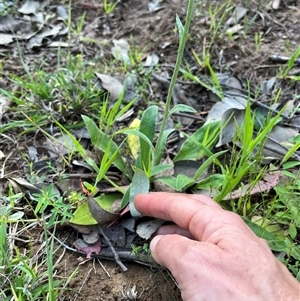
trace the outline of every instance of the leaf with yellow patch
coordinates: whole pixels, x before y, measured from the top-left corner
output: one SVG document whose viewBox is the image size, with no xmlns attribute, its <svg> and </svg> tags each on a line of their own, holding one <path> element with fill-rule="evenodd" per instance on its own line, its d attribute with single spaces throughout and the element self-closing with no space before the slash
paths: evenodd
<svg viewBox="0 0 300 301">
<path fill-rule="evenodd" d="M 129 147 L 131 151 L 132 156 L 136 159 L 138 156 L 138 154 L 140 147 L 139 137 L 133 134 L 128 134 L 127 139 Z M 132 122 L 129 126 L 130 129 L 137 129 L 140 125 L 141 121 L 137 118 L 132 121 Z"/>
</svg>

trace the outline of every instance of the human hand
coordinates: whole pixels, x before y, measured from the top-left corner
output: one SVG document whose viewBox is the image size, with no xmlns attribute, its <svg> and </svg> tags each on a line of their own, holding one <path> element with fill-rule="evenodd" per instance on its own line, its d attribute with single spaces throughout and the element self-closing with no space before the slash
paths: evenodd
<svg viewBox="0 0 300 301">
<path fill-rule="evenodd" d="M 300 301 L 300 284 L 289 272 L 287 268 L 274 257 L 265 240 L 257 237 L 238 215 L 224 210 L 216 203 L 207 196 L 197 195 L 162 193 L 139 194 L 135 198 L 135 206 L 138 211 L 145 215 L 154 217 L 173 222 L 177 225 L 169 225 L 161 227 L 150 243 L 150 247 L 153 257 L 159 264 L 168 268 L 175 278 L 181 290 L 183 300 L 188 301 L 255 301 Z"/>
</svg>

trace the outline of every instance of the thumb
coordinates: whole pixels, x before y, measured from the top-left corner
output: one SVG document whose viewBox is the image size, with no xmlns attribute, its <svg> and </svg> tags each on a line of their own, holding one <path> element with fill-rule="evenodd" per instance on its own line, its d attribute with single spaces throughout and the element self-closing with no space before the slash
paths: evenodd
<svg viewBox="0 0 300 301">
<path fill-rule="evenodd" d="M 158 257 L 159 253 L 159 249 L 158 251 L 159 246 L 157 246 L 157 245 L 161 239 L 162 239 L 163 235 L 157 235 L 151 240 L 150 244 L 150 248 L 152 255 L 156 262 L 160 264 L 161 265 L 163 265 L 161 261 L 161 259 L 160 261 Z"/>
<path fill-rule="evenodd" d="M 150 244 L 150 249 L 153 257 L 156 262 L 162 266 L 166 267 L 172 272 L 174 277 L 176 278 L 176 272 L 188 268 L 185 262 L 186 259 L 189 263 L 189 256 L 195 257 L 196 253 L 200 255 L 203 248 L 199 243 L 186 237 L 180 235 L 174 234 L 167 234 L 165 235 L 158 235 L 153 238 Z"/>
</svg>

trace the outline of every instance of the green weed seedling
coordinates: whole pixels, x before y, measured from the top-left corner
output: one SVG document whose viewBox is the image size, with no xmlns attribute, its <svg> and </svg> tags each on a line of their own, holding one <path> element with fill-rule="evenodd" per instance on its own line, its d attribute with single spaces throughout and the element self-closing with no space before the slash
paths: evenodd
<svg viewBox="0 0 300 301">
<path fill-rule="evenodd" d="M 278 77 L 282 78 L 286 78 L 288 75 L 291 69 L 294 67 L 295 61 L 300 55 L 300 45 L 293 54 L 289 60 L 286 66 L 279 71 Z"/>
<path fill-rule="evenodd" d="M 81 35 L 82 31 L 83 31 L 85 19 L 86 13 L 84 12 L 82 16 L 81 16 L 76 24 L 76 27 L 74 28 L 70 27 L 72 31 L 76 33 L 77 35 Z M 69 24 L 71 24 L 71 20 L 69 20 Z M 70 16 L 71 16 L 70 12 L 69 15 Z"/>
<path fill-rule="evenodd" d="M 290 172 L 290 168 L 296 168 L 299 166 L 299 162 L 295 161 L 291 161 L 284 164 L 282 172 L 284 179 L 283 183 L 279 183 L 274 189 L 276 193 L 264 209 L 265 214 L 265 218 L 270 220 L 273 224 L 280 228 L 284 237 L 281 242 L 281 250 L 285 252 L 287 255 L 286 259 L 279 258 L 284 264 L 288 266 L 297 279 L 300 280 L 300 268 L 299 264 L 300 260 L 300 253 L 299 242 L 297 242 L 297 236 L 299 235 L 300 223 L 299 211 L 300 207 L 299 202 L 300 198 L 299 189 L 300 185 L 299 176 L 299 172 L 295 173 Z"/>
<path fill-rule="evenodd" d="M 133 98 L 132 100 L 122 107 L 125 90 L 124 88 L 122 92 L 112 107 L 109 101 L 109 97 L 106 97 L 104 101 L 101 106 L 99 119 L 99 129 L 104 132 L 108 134 L 110 133 L 112 128 L 115 124 L 117 120 L 129 110 L 134 104 L 137 98 Z"/>
<path fill-rule="evenodd" d="M 107 164 L 114 164 L 122 173 L 127 174 L 127 168 L 125 163 L 121 156 L 120 151 L 121 146 L 117 146 L 117 145 L 110 136 L 101 130 L 92 119 L 86 116 L 82 116 L 82 117 L 91 137 L 91 140 L 94 146 L 95 146 L 101 151 L 105 153 L 107 157 L 105 158 L 108 160 L 103 167 L 108 168 Z M 92 164 L 93 169 L 97 167 L 89 160 L 88 163 Z"/>
<path fill-rule="evenodd" d="M 210 59 L 209 55 L 204 53 L 202 65 L 202 67 L 207 67 L 210 73 L 210 79 L 206 78 L 201 78 L 194 75 L 188 71 L 185 70 L 181 68 L 180 70 L 183 76 L 199 84 L 204 87 L 208 90 L 213 92 L 215 94 L 221 99 L 224 97 L 223 90 L 218 79 L 216 74 L 213 69 L 210 63 Z M 198 59 L 196 59 L 197 62 L 201 61 Z M 197 57 L 196 53 L 194 57 Z"/>
<path fill-rule="evenodd" d="M 63 200 L 63 197 L 54 190 L 54 186 L 50 185 L 49 187 L 42 187 L 42 193 L 37 193 L 33 194 L 33 200 L 37 203 L 34 210 L 34 213 L 37 217 L 45 214 L 46 209 L 51 208 L 51 215 L 47 224 L 47 229 L 52 228 L 58 219 L 62 225 L 66 220 L 72 217 L 72 207 L 70 204 L 66 204 Z"/>
<path fill-rule="evenodd" d="M 218 35 L 219 31 L 222 27 L 225 22 L 225 20 L 231 11 L 233 10 L 234 6 L 231 6 L 232 1 L 228 0 L 219 6 L 213 5 L 209 5 L 209 11 L 208 11 L 211 24 L 210 26 L 211 38 L 208 49 L 209 48 L 210 49 Z M 220 13 L 222 17 L 218 18 L 218 16 Z"/>
<path fill-rule="evenodd" d="M 119 2 L 119 0 L 111 2 L 108 0 L 103 0 L 103 4 L 104 12 L 107 14 L 111 14 L 115 9 Z"/>
<path fill-rule="evenodd" d="M 245 111 L 243 128 L 237 129 L 238 137 L 241 145 L 239 154 L 236 156 L 240 159 L 236 160 L 235 159 L 231 160 L 232 164 L 230 167 L 222 167 L 222 173 L 226 175 L 222 189 L 219 195 L 217 196 L 216 201 L 220 201 L 234 189 L 245 175 L 248 173 L 251 167 L 255 162 L 255 158 L 253 159 L 253 154 L 255 149 L 259 149 L 261 150 L 269 134 L 273 128 L 278 122 L 283 111 L 283 109 L 274 117 L 267 120 L 269 121 L 265 123 L 263 128 L 260 129 L 256 135 L 255 130 L 255 114 L 252 113 L 250 106 L 249 100 Z M 261 151 L 255 156 L 258 158 L 260 157 Z"/>
<path fill-rule="evenodd" d="M 133 255 L 134 254 L 143 261 L 150 262 L 148 261 L 152 262 L 153 260 L 151 253 L 150 246 L 149 248 L 149 243 L 144 243 L 142 246 L 138 246 L 133 244 L 131 245 L 132 251 Z"/>
<path fill-rule="evenodd" d="M 292 156 L 300 147 L 300 135 L 297 135 L 291 142 L 291 146 L 281 161 L 281 164 L 283 164 L 290 160 Z"/>
<path fill-rule="evenodd" d="M 256 52 L 257 51 L 260 49 L 262 41 L 263 41 L 263 32 L 256 32 L 254 38 Z"/>
</svg>

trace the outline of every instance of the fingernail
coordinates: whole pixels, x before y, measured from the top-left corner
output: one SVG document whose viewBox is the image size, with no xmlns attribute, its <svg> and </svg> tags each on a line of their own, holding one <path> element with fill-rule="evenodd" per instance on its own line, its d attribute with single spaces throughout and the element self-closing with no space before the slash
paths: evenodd
<svg viewBox="0 0 300 301">
<path fill-rule="evenodd" d="M 151 254 L 152 252 L 153 254 L 156 247 L 156 245 L 160 239 L 161 239 L 162 235 L 157 235 L 151 240 L 150 245 Z"/>
</svg>

